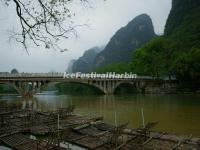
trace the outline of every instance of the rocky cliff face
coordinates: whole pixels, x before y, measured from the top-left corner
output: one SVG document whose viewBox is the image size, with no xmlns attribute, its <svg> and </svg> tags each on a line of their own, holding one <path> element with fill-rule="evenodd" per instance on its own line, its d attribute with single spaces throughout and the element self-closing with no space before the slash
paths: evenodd
<svg viewBox="0 0 200 150">
<path fill-rule="evenodd" d="M 200 18 L 200 0 L 172 0 L 172 8 L 169 15 L 165 28 L 165 37 L 172 39 L 176 44 L 177 46 L 176 50 L 183 51 L 185 50 L 188 51 L 191 49 L 200 47 Z"/>
<path fill-rule="evenodd" d="M 87 73 L 92 71 L 92 70 L 94 59 L 97 55 L 102 49 L 102 47 L 94 47 L 86 51 L 85 52 L 82 57 L 81 57 L 73 63 L 72 70 L 72 72 L 78 72 Z"/>
<path fill-rule="evenodd" d="M 169 35 L 173 34 L 176 30 L 182 23 L 187 15 L 192 14 L 193 16 L 194 12 L 193 12 L 196 8 L 200 7 L 200 0 L 172 0 L 172 8 L 169 15 L 165 28 L 165 35 Z M 198 18 L 194 18 L 194 19 L 199 20 Z"/>
<path fill-rule="evenodd" d="M 94 68 L 102 67 L 103 66 L 113 63 L 121 63 L 128 62 L 130 61 L 132 56 L 132 52 L 136 49 L 142 46 L 148 42 L 153 38 L 156 36 L 154 30 L 151 19 L 148 15 L 144 14 L 142 14 L 133 19 L 132 21 L 127 24 L 127 26 L 123 27 L 116 32 L 114 36 L 110 39 L 109 43 L 106 46 L 104 50 L 97 55 L 94 61 Z"/>
</svg>

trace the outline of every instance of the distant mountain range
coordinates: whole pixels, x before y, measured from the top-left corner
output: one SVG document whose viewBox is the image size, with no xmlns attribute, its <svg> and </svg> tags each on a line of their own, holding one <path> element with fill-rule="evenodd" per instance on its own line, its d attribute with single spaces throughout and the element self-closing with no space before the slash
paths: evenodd
<svg viewBox="0 0 200 150">
<path fill-rule="evenodd" d="M 80 72 L 84 73 L 91 72 L 93 68 L 93 63 L 95 58 L 100 51 L 103 51 L 101 50 L 105 47 L 94 47 L 84 52 L 83 56 L 81 57 L 73 63 L 71 70 L 73 72 Z"/>
<path fill-rule="evenodd" d="M 143 46 L 144 45 L 156 36 L 153 26 L 151 18 L 147 15 L 143 14 L 138 16 L 131 21 L 124 27 L 123 27 L 117 31 L 104 48 L 95 47 L 88 50 L 84 53 L 82 57 L 81 57 L 72 64 L 71 71 L 74 72 L 90 72 L 100 67 L 106 66 L 106 65 L 114 63 L 121 63 L 128 62 L 131 60 L 132 54 L 134 50 Z"/>
<path fill-rule="evenodd" d="M 73 71 L 72 72 L 73 65 L 76 61 L 77 60 L 73 59 L 69 61 L 71 62 L 68 63 L 68 68 L 66 70 L 67 72 L 72 73 Z"/>
</svg>

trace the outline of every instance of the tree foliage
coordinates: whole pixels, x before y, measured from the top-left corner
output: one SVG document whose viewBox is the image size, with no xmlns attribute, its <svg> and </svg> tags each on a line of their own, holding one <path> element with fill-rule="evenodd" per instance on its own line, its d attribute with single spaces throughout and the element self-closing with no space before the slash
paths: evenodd
<svg viewBox="0 0 200 150">
<path fill-rule="evenodd" d="M 198 5 L 192 9 L 183 9 L 188 11 L 183 13 L 180 20 L 180 14 L 174 13 L 176 8 L 172 8 L 173 13 L 169 15 L 168 22 L 166 26 L 166 34 L 163 36 L 155 39 L 150 42 L 142 48 L 137 50 L 133 55 L 131 66 L 131 70 L 139 74 L 158 76 L 175 75 L 178 80 L 185 86 L 192 86 L 198 89 L 200 82 L 200 40 L 199 42 L 200 36 L 200 20 L 197 18 L 200 18 L 200 8 Z M 186 7 L 186 2 L 190 3 L 188 0 L 181 1 L 177 0 L 172 1 L 174 2 L 179 3 L 181 7 Z M 195 3 L 191 2 L 193 8 Z M 177 8 L 177 9 L 181 9 L 181 8 Z M 178 24 L 177 20 L 179 20 Z M 173 19 L 178 18 L 175 20 Z"/>
<path fill-rule="evenodd" d="M 186 51 L 190 50 L 193 47 L 200 47 L 200 40 L 199 42 L 200 36 L 200 20 L 197 18 L 200 18 L 200 6 L 195 9 L 190 10 L 185 16 L 179 26 L 175 28 L 173 33 L 170 35 L 165 35 L 166 38 L 169 38 L 173 40 L 176 45 L 176 48 L 177 50 Z"/>
<path fill-rule="evenodd" d="M 17 69 L 15 69 L 15 68 L 11 70 L 11 74 L 15 74 L 19 73 Z"/>
<path fill-rule="evenodd" d="M 17 94 L 17 91 L 12 87 L 5 84 L 0 84 L 0 94 Z"/>
<path fill-rule="evenodd" d="M 115 63 L 113 64 L 107 65 L 103 67 L 96 69 L 96 72 L 101 73 L 113 72 L 118 73 L 123 73 L 127 72 L 127 73 L 131 71 L 130 69 L 130 65 L 125 63 Z"/>
<path fill-rule="evenodd" d="M 200 81 L 200 49 L 198 48 L 193 48 L 186 51 L 183 51 L 184 47 L 179 49 L 180 45 L 176 45 L 173 41 L 162 37 L 155 39 L 151 42 L 145 46 L 143 48 L 139 49 L 133 53 L 133 59 L 131 63 L 131 71 L 142 75 L 150 75 L 156 77 L 171 75 L 176 75 L 177 79 L 181 81 L 189 81 L 193 82 L 194 81 L 196 82 Z"/>
<path fill-rule="evenodd" d="M 129 70 L 140 75 L 146 75 L 156 77 L 169 76 L 173 75 L 178 79 L 182 86 L 187 87 L 198 89 L 200 84 L 200 21 L 200 0 L 172 0 L 173 6 L 166 24 L 165 31 L 165 35 L 155 38 L 144 46 L 134 51 L 132 60 L 128 68 L 124 67 L 129 65 L 123 65 L 115 64 L 109 65 L 103 68 L 99 69 L 100 72 L 125 72 Z"/>
<path fill-rule="evenodd" d="M 70 4 L 75 3 L 81 4 L 85 3 L 89 3 L 88 2 L 87 0 L 0 0 L 2 1 L 8 6 L 12 3 L 14 3 L 16 8 L 16 13 L 18 17 L 21 27 L 21 32 L 14 32 L 14 33 L 11 37 L 15 39 L 18 42 L 22 43 L 25 48 L 27 49 L 28 41 L 30 41 L 36 45 L 36 46 L 40 46 L 42 45 L 46 48 L 52 48 L 61 50 L 61 49 L 58 45 L 58 41 L 62 38 L 67 39 L 70 35 L 71 34 L 76 34 L 76 30 L 75 29 L 80 25 L 75 25 L 73 19 L 71 19 L 75 16 L 75 12 L 72 9 L 70 5 Z"/>
<path fill-rule="evenodd" d="M 172 8 L 165 27 L 165 35 L 170 35 L 175 33 L 173 33 L 178 27 L 179 29 L 179 25 L 181 25 L 183 20 L 184 20 L 184 18 L 190 11 L 194 9 L 200 5 L 200 1 L 198 0 L 172 0 Z"/>
<path fill-rule="evenodd" d="M 170 40 L 166 39 L 162 37 L 159 37 L 153 40 L 142 48 L 135 51 L 133 55 L 133 59 L 131 64 L 131 68 L 133 72 L 143 75 L 150 75 L 154 77 L 159 77 L 165 75 L 169 73 L 169 65 L 170 57 L 172 57 L 171 53 L 171 47 Z"/>
<path fill-rule="evenodd" d="M 200 48 L 194 48 L 187 52 L 185 52 L 179 55 L 172 65 L 172 69 L 173 69 L 178 79 L 184 83 L 190 84 L 188 82 L 188 80 L 191 84 L 196 85 L 200 84 Z"/>
</svg>

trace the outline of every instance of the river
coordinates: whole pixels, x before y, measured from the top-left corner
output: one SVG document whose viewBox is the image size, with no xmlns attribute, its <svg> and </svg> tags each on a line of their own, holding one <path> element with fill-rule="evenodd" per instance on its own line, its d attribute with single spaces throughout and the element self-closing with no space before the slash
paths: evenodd
<svg viewBox="0 0 200 150">
<path fill-rule="evenodd" d="M 128 123 L 128 127 L 136 128 L 142 125 L 141 109 L 143 109 L 144 115 L 144 119 L 145 123 L 150 122 L 158 122 L 158 124 L 153 130 L 160 131 L 164 131 L 181 135 L 189 135 L 200 136 L 200 95 L 123 95 L 95 96 L 80 96 L 58 95 L 54 94 L 50 92 L 44 92 L 44 93 L 37 95 L 31 100 L 23 100 L 18 96 L 0 96 L 0 101 L 9 104 L 14 103 L 19 104 L 21 108 L 30 107 L 34 109 L 41 110 L 41 111 L 54 110 L 60 107 L 66 107 L 72 104 L 76 106 L 75 112 L 76 114 L 96 116 L 104 116 L 104 121 L 113 124 L 118 123 L 116 124 Z"/>
</svg>

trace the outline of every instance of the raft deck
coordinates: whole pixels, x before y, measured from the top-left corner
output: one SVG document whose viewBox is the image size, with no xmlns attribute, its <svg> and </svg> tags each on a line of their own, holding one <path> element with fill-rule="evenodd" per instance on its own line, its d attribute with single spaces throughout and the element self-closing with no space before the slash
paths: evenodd
<svg viewBox="0 0 200 150">
<path fill-rule="evenodd" d="M 142 127 L 135 129 L 127 128 L 127 124 L 116 126 L 111 125 L 106 123 L 101 120 L 104 118 L 100 117 L 78 116 L 73 114 L 73 108 L 72 107 L 64 109 L 63 108 L 56 111 L 50 112 L 44 112 L 25 110 L 19 110 L 11 112 L 0 112 L 0 143 L 5 145 L 14 149 L 21 150 L 52 149 L 52 150 L 60 148 L 58 143 L 66 141 L 75 145 L 83 147 L 87 149 L 104 150 L 116 149 L 125 150 L 130 150 L 134 149 L 143 150 L 151 150 L 155 149 L 164 150 L 174 149 L 181 150 L 190 150 L 188 149 L 196 150 L 200 150 L 200 138 L 195 138 L 191 136 L 178 136 L 170 134 L 163 132 L 153 132 L 152 129 L 157 123 L 150 123 L 146 124 L 144 128 Z M 46 136 L 46 140 L 33 140 L 21 133 L 26 133 L 35 135 Z M 59 122 L 59 128 L 57 127 Z"/>
</svg>

